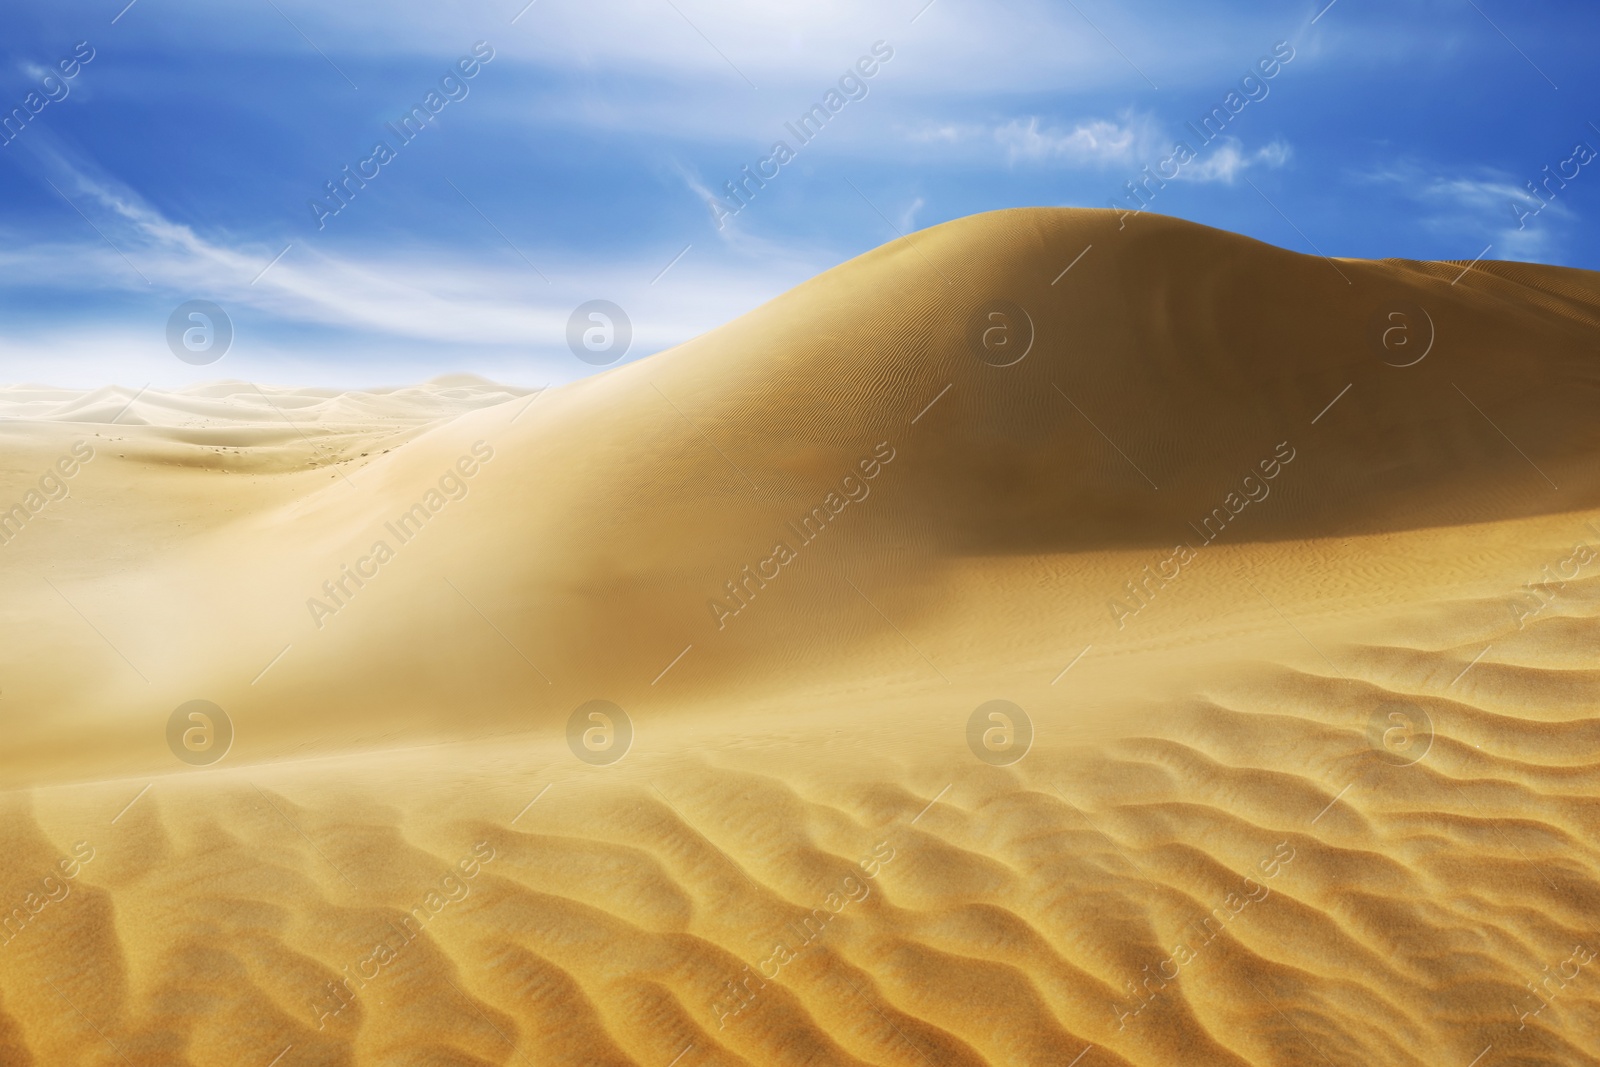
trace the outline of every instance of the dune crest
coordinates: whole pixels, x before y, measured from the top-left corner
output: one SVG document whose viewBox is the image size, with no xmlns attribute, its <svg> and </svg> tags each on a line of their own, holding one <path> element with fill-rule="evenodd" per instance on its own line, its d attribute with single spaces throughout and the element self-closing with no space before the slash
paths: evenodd
<svg viewBox="0 0 1600 1067">
<path fill-rule="evenodd" d="M 1593 650 L 1600 636 L 1599 275 L 1527 264 L 1322 260 L 1161 216 L 1058 209 L 998 212 L 944 224 L 876 249 L 677 349 L 541 394 L 463 379 L 361 394 L 218 383 L 175 393 L 1 389 L 3 604 L 0 1049 L 3 1064 L 596 1064 L 1570 1064 L 1600 1061 L 1600 735 Z"/>
</svg>

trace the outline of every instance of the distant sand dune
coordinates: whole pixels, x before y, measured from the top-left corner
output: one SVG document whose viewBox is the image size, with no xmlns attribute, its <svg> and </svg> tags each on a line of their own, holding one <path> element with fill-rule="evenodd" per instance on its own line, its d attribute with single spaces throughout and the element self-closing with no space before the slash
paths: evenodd
<svg viewBox="0 0 1600 1067">
<path fill-rule="evenodd" d="M 0 389 L 0 508 L 25 508 L 0 545 L 0 774 L 0 1065 L 198 1065 L 1217 1064 L 1565 1065 L 1600 1062 L 1600 610 L 1599 276 L 1526 264 L 1324 261 L 1164 217 L 1043 209 L 978 215 L 879 248 L 678 349 L 539 395 L 463 379 L 364 394 L 216 384 L 183 391 Z M 197 698 L 222 706 L 235 732 L 225 760 L 189 767 L 167 745 L 172 709 Z M 621 762 L 591 766 L 568 745 L 569 716 L 597 697 L 623 707 L 633 740 Z M 1035 739 L 1021 762 L 991 766 L 969 744 L 969 717 L 996 698 L 1023 707 Z M 992 300 L 1027 311 L 1033 347 L 1010 367 L 971 346 Z M 1389 308 L 1424 309 L 1434 342 L 1420 363 L 1377 342 Z"/>
</svg>

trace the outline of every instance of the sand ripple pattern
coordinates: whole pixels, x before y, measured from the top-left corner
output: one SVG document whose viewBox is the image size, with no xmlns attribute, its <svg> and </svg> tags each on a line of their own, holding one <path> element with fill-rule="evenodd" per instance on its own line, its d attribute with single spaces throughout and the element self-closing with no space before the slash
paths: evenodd
<svg viewBox="0 0 1600 1067">
<path fill-rule="evenodd" d="M 15 906 L 0 957 L 0 1056 L 6 1064 L 278 1064 L 681 1064 L 1471 1064 L 1579 1064 L 1600 1060 L 1600 759 L 1600 717 L 1568 694 L 1571 671 L 1484 659 L 1446 691 L 1415 684 L 1465 658 L 1457 649 L 1348 648 L 1343 676 L 1261 664 L 1186 704 L 1158 709 L 1162 727 L 1091 746 L 1042 749 L 1011 770 L 927 757 L 889 760 L 875 775 L 810 773 L 732 753 L 562 783 L 518 813 L 528 773 L 460 771 L 402 789 L 379 767 L 297 773 L 261 783 L 235 773 L 12 795 L 3 821 L 4 899 Z M 1434 724 L 1430 747 L 1412 764 L 1372 739 L 1372 710 L 1396 702 L 1423 709 Z M 43 879 L 82 840 L 94 851 L 49 902 Z M 1593 645 L 1600 623 L 1570 616 L 1536 623 Z"/>
</svg>

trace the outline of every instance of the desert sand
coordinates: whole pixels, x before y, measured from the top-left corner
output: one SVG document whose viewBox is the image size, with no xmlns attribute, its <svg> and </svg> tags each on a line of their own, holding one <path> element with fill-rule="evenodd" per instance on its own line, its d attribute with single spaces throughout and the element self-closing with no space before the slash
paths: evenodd
<svg viewBox="0 0 1600 1067">
<path fill-rule="evenodd" d="M 1600 420 L 1600 274 L 1525 264 L 1326 260 L 1165 217 L 1044 208 L 983 214 L 913 234 L 835 268 L 709 335 L 570 385 L 533 392 L 466 378 L 349 394 L 229 382 L 182 390 L 0 388 L 0 726 L 0 1065 L 261 1065 L 1161 1064 L 1568 1065 L 1600 1062 Z"/>
</svg>

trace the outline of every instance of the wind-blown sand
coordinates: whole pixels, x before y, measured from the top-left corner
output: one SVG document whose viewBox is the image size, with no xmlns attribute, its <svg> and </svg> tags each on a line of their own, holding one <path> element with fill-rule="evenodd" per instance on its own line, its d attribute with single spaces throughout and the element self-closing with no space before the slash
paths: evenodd
<svg viewBox="0 0 1600 1067">
<path fill-rule="evenodd" d="M 0 389 L 0 509 L 24 508 L 0 545 L 0 910 L 0 1065 L 715 1064 L 1576 1064 L 1600 1062 L 1600 420 L 1600 275 L 1524 264 L 1324 260 L 1160 216 L 1034 209 L 977 216 L 915 234 L 840 266 L 701 339 L 546 394 L 453 378 L 393 392 L 336 394 L 225 383 L 183 391 Z M 168 744 L 173 709 L 197 699 L 223 708 L 234 736 L 220 761 L 191 767 Z M 1024 308 L 1035 338 L 1020 363 L 975 351 L 992 300 Z M 609 765 L 580 760 L 587 701 L 618 704 Z M 995 699 L 1021 706 L 1010 750 L 983 747 L 1004 722 L 973 711 Z"/>
</svg>

